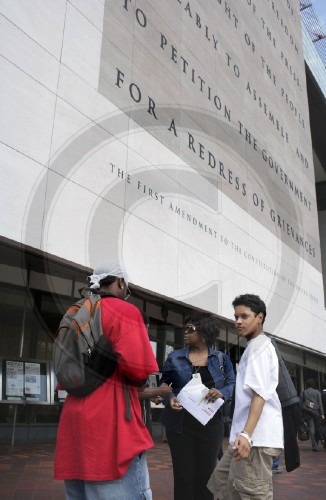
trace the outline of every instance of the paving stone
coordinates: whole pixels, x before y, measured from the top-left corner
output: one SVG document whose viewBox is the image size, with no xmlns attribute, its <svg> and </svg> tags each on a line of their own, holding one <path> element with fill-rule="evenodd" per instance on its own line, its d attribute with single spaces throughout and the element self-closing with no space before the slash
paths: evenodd
<svg viewBox="0 0 326 500">
<path fill-rule="evenodd" d="M 20 444 L 13 446 L 0 444 L 0 500 L 11 500 L 15 499 L 24 500 L 65 500 L 63 481 L 53 481 L 53 466 L 54 444 L 45 443 L 45 444 Z M 326 449 L 320 448 L 320 453 L 312 452 L 309 442 L 299 443 L 301 455 L 301 468 L 287 474 L 281 459 L 283 470 L 282 474 L 273 475 L 274 491 L 274 500 L 315 500 L 323 498 L 322 492 L 326 490 Z M 154 448 L 148 451 L 148 460 L 153 500 L 173 500 L 173 477 L 170 453 L 167 443 L 157 439 Z M 227 439 L 222 446 L 227 447 Z"/>
</svg>

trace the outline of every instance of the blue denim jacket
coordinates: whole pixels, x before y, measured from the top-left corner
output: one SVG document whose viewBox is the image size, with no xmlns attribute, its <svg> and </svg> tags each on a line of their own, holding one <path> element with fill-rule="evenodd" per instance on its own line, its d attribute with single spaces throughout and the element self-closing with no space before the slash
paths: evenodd
<svg viewBox="0 0 326 500">
<path fill-rule="evenodd" d="M 189 346 L 170 353 L 164 365 L 160 382 L 172 385 L 173 391 L 168 397 L 163 400 L 163 404 L 166 406 L 171 398 L 176 396 L 185 385 L 191 380 L 193 367 L 189 357 Z M 223 357 L 224 374 L 221 370 L 217 351 L 209 347 L 207 363 L 207 367 L 214 381 L 215 387 L 223 394 L 225 401 L 231 399 L 235 382 L 235 376 L 231 362 L 229 358 L 226 354 L 222 353 Z M 165 426 L 167 430 L 182 433 L 183 411 L 178 412 L 172 411 L 167 407 L 162 411 L 161 421 Z"/>
</svg>

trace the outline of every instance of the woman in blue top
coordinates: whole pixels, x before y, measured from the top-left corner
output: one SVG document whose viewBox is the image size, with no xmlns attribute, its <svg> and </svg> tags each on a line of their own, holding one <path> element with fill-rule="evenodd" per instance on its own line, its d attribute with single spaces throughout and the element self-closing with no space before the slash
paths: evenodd
<svg viewBox="0 0 326 500">
<path fill-rule="evenodd" d="M 235 377 L 231 361 L 228 356 L 211 348 L 219 334 L 220 325 L 217 316 L 211 313 L 195 312 L 186 319 L 184 339 L 185 347 L 170 353 L 164 365 L 160 383 L 165 383 L 172 386 L 173 392 L 166 397 L 163 402 L 165 406 L 162 415 L 161 420 L 165 427 L 172 458 L 174 478 L 174 500 L 212 500 L 213 496 L 206 487 L 209 478 L 215 467 L 218 454 L 222 443 L 224 432 L 223 418 L 220 411 L 204 426 L 179 404 L 177 395 L 193 376 L 200 376 L 202 382 L 209 390 L 206 396 L 207 401 L 214 401 L 218 398 L 222 398 L 226 401 L 231 399 L 235 382 Z M 219 361 L 223 359 L 223 367 Z"/>
</svg>

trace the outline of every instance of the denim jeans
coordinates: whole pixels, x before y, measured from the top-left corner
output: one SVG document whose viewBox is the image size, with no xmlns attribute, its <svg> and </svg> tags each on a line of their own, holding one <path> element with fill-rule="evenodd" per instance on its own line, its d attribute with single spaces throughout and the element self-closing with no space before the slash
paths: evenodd
<svg viewBox="0 0 326 500">
<path fill-rule="evenodd" d="M 309 430 L 311 441 L 312 449 L 318 449 L 318 446 L 316 438 L 316 432 L 318 428 L 317 423 L 317 418 L 316 418 L 313 416 L 310 417 L 304 416 L 305 421 Z"/>
<path fill-rule="evenodd" d="M 152 493 L 150 487 L 148 470 L 146 456 L 145 452 L 140 455 L 136 455 L 132 461 L 126 473 L 121 479 L 108 481 L 65 480 L 66 500 L 152 500 Z"/>
</svg>

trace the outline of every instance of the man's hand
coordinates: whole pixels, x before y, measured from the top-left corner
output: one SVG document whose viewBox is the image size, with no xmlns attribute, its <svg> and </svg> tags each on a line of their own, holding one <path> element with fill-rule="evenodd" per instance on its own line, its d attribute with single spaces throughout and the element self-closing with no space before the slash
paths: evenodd
<svg viewBox="0 0 326 500">
<path fill-rule="evenodd" d="M 159 405 L 162 401 L 162 397 L 161 396 L 157 396 L 152 398 L 149 400 L 155 404 L 155 405 Z"/>
<path fill-rule="evenodd" d="M 139 394 L 139 398 L 141 399 L 152 400 L 155 404 L 159 404 L 162 400 L 164 398 L 169 395 L 172 391 L 171 387 L 164 383 L 161 386 L 157 387 L 146 387 L 141 390 Z"/>
<path fill-rule="evenodd" d="M 166 384 L 167 383 L 162 383 L 158 388 L 159 393 L 157 394 L 162 398 L 164 398 L 168 396 L 172 391 L 172 387 Z"/>
<path fill-rule="evenodd" d="M 157 405 L 161 403 L 163 399 L 169 395 L 172 391 L 172 387 L 166 384 L 167 383 L 163 383 L 152 391 L 156 394 L 153 394 L 154 397 L 150 399 L 153 402 Z"/>
<path fill-rule="evenodd" d="M 248 457 L 250 453 L 251 448 L 247 439 L 242 436 L 238 436 L 235 440 L 233 447 L 235 451 L 233 456 L 233 460 L 235 461 L 239 461 Z"/>
<path fill-rule="evenodd" d="M 176 397 L 174 397 L 170 399 L 169 404 L 171 410 L 176 411 L 181 411 L 183 409 L 182 405 L 181 405 Z"/>
</svg>

